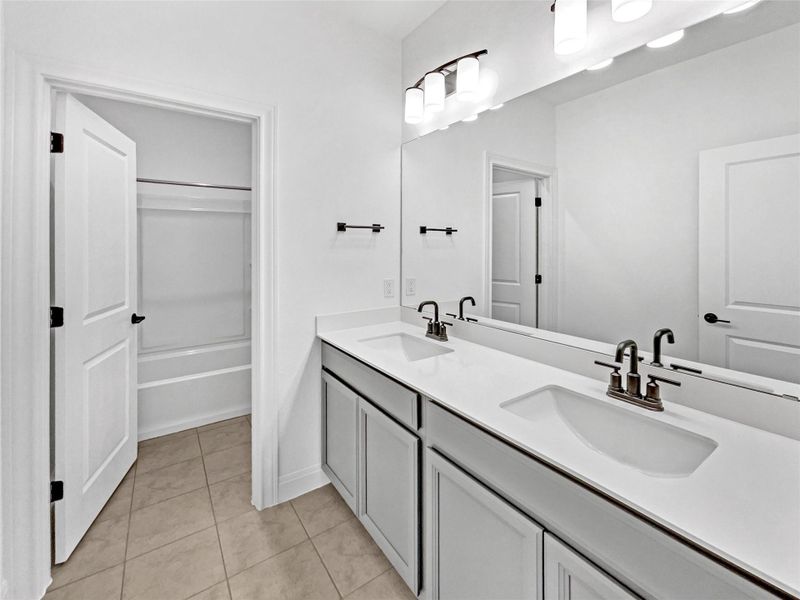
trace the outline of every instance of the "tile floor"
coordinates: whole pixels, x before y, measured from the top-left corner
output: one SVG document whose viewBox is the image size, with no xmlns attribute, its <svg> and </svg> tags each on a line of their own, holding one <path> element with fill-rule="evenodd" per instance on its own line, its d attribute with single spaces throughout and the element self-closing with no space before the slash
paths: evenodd
<svg viewBox="0 0 800 600">
<path fill-rule="evenodd" d="M 414 600 L 411 593 L 330 484 L 286 503 L 257 512 L 250 503 L 250 423 L 247 416 L 141 442 L 138 459 L 68 561 L 53 569 L 53 580 L 45 600 L 195 600 L 294 599 Z"/>
</svg>

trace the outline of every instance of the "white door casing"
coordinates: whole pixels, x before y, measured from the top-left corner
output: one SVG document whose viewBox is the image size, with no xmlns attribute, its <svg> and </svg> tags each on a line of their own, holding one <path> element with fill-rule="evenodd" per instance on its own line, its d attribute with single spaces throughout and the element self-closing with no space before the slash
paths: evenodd
<svg viewBox="0 0 800 600">
<path fill-rule="evenodd" d="M 64 134 L 64 153 L 54 155 L 54 302 L 64 308 L 64 326 L 53 330 L 54 362 L 54 477 L 64 482 L 64 500 L 55 503 L 55 562 L 66 561 L 136 458 L 137 411 L 136 407 L 137 355 L 136 327 L 130 319 L 137 308 L 136 244 L 137 220 L 135 143 L 68 94 L 59 94 L 56 101 L 56 130 Z"/>
<path fill-rule="evenodd" d="M 529 326 L 536 326 L 537 305 L 535 275 L 538 244 L 536 228 L 536 216 L 535 199 L 537 192 L 535 179 L 528 178 L 515 181 L 493 183 L 491 216 L 492 222 L 491 265 L 491 318 Z"/>
<path fill-rule="evenodd" d="M 699 357 L 702 362 L 800 384 L 800 219 L 800 135 L 791 135 L 700 152 L 699 239 Z M 709 323 L 703 316 L 711 312 L 724 322 Z"/>
</svg>

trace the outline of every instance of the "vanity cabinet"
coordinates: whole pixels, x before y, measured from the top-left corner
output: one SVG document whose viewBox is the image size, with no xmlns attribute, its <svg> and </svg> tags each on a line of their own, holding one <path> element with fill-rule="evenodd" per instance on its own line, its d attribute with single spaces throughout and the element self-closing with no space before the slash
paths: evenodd
<svg viewBox="0 0 800 600">
<path fill-rule="evenodd" d="M 322 353 L 322 424 L 323 470 L 374 540 L 412 591 L 417 594 L 420 588 L 421 538 L 421 442 L 418 434 L 420 399 L 417 393 L 325 343 Z"/>
<path fill-rule="evenodd" d="M 431 600 L 480 600 L 488 598 L 501 598 L 509 600 L 538 600 L 542 598 L 543 582 L 542 565 L 543 529 L 516 509 L 436 453 L 429 450 L 426 455 L 431 479 L 430 489 L 431 529 Z"/>
<path fill-rule="evenodd" d="M 547 532 L 544 536 L 544 600 L 636 600 L 635 596 L 596 567 Z"/>
<path fill-rule="evenodd" d="M 362 398 L 359 404 L 360 450 L 359 463 L 360 487 L 358 516 L 364 526 L 404 580 L 412 590 L 417 591 L 419 567 L 420 493 L 420 440 Z"/>
<path fill-rule="evenodd" d="M 359 398 L 356 393 L 327 373 L 322 374 L 322 467 L 334 486 L 353 512 L 357 512 L 357 481 L 358 438 L 357 434 Z"/>
</svg>

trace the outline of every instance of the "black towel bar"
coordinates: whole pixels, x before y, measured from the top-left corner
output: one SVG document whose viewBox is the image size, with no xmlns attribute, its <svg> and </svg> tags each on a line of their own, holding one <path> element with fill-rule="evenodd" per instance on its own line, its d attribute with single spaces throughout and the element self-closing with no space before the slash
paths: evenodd
<svg viewBox="0 0 800 600">
<path fill-rule="evenodd" d="M 440 228 L 434 228 L 422 225 L 424 226 L 420 226 L 420 234 L 424 234 L 435 231 L 440 232 L 445 232 L 446 235 L 452 235 L 452 233 L 459 231 L 454 228 L 450 227 Z"/>
<path fill-rule="evenodd" d="M 380 224 L 364 225 L 349 225 L 344 222 L 337 222 L 337 232 L 343 232 L 349 229 L 370 229 L 372 232 L 377 233 L 386 228 Z"/>
</svg>

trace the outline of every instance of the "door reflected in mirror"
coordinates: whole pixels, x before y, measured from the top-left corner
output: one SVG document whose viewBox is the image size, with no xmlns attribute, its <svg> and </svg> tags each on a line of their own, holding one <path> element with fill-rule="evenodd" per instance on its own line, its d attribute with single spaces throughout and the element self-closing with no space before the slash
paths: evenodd
<svg viewBox="0 0 800 600">
<path fill-rule="evenodd" d="M 635 338 L 650 362 L 655 331 L 668 326 L 674 333 L 674 345 L 662 340 L 665 367 L 675 363 L 713 377 L 779 393 L 797 394 L 800 378 L 800 3 L 766 0 L 745 13 L 718 16 L 688 29 L 680 43 L 659 50 L 643 47 L 616 58 L 606 69 L 582 72 L 505 103 L 503 108 L 406 143 L 403 148 L 403 282 L 415 280 L 415 290 L 403 289 L 403 305 L 415 306 L 422 299 L 437 299 L 452 313 L 459 297 L 473 295 L 478 305 L 467 312 L 481 322 L 583 347 Z M 451 226 L 457 233 L 418 233 L 424 224 Z M 720 368 L 756 375 L 743 377 Z"/>
</svg>

